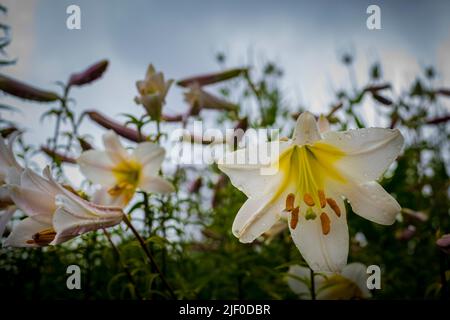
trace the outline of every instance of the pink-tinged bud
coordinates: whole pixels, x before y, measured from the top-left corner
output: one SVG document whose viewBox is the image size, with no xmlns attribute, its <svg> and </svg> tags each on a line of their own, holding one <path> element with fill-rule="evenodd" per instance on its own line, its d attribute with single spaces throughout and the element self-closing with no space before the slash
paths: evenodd
<svg viewBox="0 0 450 320">
<path fill-rule="evenodd" d="M 202 177 L 199 177 L 191 183 L 188 190 L 190 194 L 194 193 L 198 193 L 202 185 Z"/>
<path fill-rule="evenodd" d="M 439 124 L 444 123 L 450 120 L 450 115 L 446 115 L 446 116 L 439 117 L 427 120 L 426 121 L 427 124 Z"/>
<path fill-rule="evenodd" d="M 175 115 L 171 115 L 163 114 L 161 117 L 162 120 L 168 122 L 179 122 L 183 121 L 184 117 L 185 116 L 181 114 Z"/>
<path fill-rule="evenodd" d="M 234 111 L 238 109 L 238 106 L 213 95 L 207 92 L 197 85 L 195 85 L 190 88 L 190 90 L 184 94 L 185 100 L 191 107 L 190 111 L 190 115 L 197 115 L 200 111 L 202 109 L 222 110 L 229 111 Z"/>
<path fill-rule="evenodd" d="M 49 91 L 42 90 L 24 83 L 0 74 L 0 90 L 19 98 L 40 102 L 50 102 L 62 99 L 56 93 Z"/>
<path fill-rule="evenodd" d="M 391 85 L 389 84 L 383 84 L 379 85 L 368 86 L 363 90 L 366 92 L 371 92 L 373 93 L 381 90 L 390 89 L 391 87 Z"/>
<path fill-rule="evenodd" d="M 68 156 L 66 156 L 55 151 L 45 146 L 41 146 L 41 151 L 43 152 L 51 158 L 58 162 L 76 164 L 76 160 L 75 159 Z"/>
<path fill-rule="evenodd" d="M 109 64 L 108 60 L 102 60 L 92 65 L 85 70 L 79 73 L 75 73 L 70 76 L 69 82 L 69 86 L 81 86 L 92 82 L 100 78 L 106 70 Z"/>
<path fill-rule="evenodd" d="M 393 102 L 389 99 L 380 95 L 376 94 L 377 93 L 372 93 L 372 97 L 377 101 L 382 104 L 388 106 L 392 105 Z"/>
<path fill-rule="evenodd" d="M 444 253 L 449 254 L 450 254 L 450 234 L 446 234 L 444 235 L 436 241 L 436 244 Z"/>
<path fill-rule="evenodd" d="M 144 142 L 146 137 L 140 135 L 138 131 L 131 128 L 125 126 L 98 112 L 94 110 L 90 110 L 86 112 L 90 119 L 98 124 L 104 128 L 112 130 L 119 135 L 131 141 L 136 142 Z"/>
<path fill-rule="evenodd" d="M 78 136 L 78 140 L 81 147 L 83 151 L 86 151 L 94 149 L 92 145 L 83 138 L 79 137 Z"/>
<path fill-rule="evenodd" d="M 450 89 L 442 88 L 440 90 L 439 88 L 436 92 L 441 95 L 448 96 L 450 97 Z"/>
<path fill-rule="evenodd" d="M 176 83 L 180 86 L 184 87 L 188 87 L 194 84 L 201 86 L 212 84 L 224 81 L 237 77 L 247 72 L 249 70 L 246 68 L 235 68 L 237 69 L 232 69 L 221 72 L 214 73 L 194 76 L 180 80 Z"/>
</svg>

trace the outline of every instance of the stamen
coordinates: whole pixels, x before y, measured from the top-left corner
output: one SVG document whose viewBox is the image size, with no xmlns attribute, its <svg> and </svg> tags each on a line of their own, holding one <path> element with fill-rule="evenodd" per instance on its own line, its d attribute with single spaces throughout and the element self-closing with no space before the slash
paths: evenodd
<svg viewBox="0 0 450 320">
<path fill-rule="evenodd" d="M 309 206 L 313 207 L 315 204 L 315 203 L 312 197 L 309 193 L 305 193 L 303 198 L 305 203 Z"/>
<path fill-rule="evenodd" d="M 305 219 L 308 220 L 314 220 L 317 216 L 315 212 L 310 208 L 308 208 L 305 215 Z"/>
<path fill-rule="evenodd" d="M 288 194 L 288 195 L 286 199 L 286 211 L 292 211 L 294 208 L 295 195 L 292 193 Z"/>
<path fill-rule="evenodd" d="M 297 207 L 293 209 L 291 213 L 290 227 L 294 230 L 296 227 L 298 223 L 299 213 L 299 207 Z"/>
<path fill-rule="evenodd" d="M 56 233 L 54 229 L 50 228 L 34 234 L 32 237 L 32 240 L 28 240 L 27 242 L 28 244 L 47 245 L 55 239 Z"/>
<path fill-rule="evenodd" d="M 334 199 L 330 198 L 328 198 L 326 199 L 328 204 L 332 209 L 339 218 L 341 216 L 341 212 L 339 207 Z"/>
<path fill-rule="evenodd" d="M 323 190 L 319 190 L 318 192 L 318 196 L 320 201 L 320 205 L 322 209 L 323 208 L 326 206 L 326 201 L 325 194 Z"/>
<path fill-rule="evenodd" d="M 322 212 L 322 214 L 320 216 L 321 223 L 322 229 L 323 234 L 326 235 L 330 232 L 330 220 L 328 216 L 325 212 Z"/>
</svg>

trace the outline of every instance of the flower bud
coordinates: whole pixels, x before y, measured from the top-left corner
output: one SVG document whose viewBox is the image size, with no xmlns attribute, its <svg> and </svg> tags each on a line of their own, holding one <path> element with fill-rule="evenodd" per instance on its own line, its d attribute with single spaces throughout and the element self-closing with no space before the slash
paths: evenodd
<svg viewBox="0 0 450 320">
<path fill-rule="evenodd" d="M 221 72 L 214 73 L 195 76 L 183 79 L 178 81 L 177 83 L 179 86 L 186 87 L 196 84 L 200 86 L 203 86 L 220 82 L 234 78 L 239 76 L 247 72 L 249 70 L 246 68 L 235 68 L 237 69 L 232 69 Z"/>
<path fill-rule="evenodd" d="M 42 90 L 19 81 L 13 79 L 3 75 L 0 75 L 0 90 L 20 98 L 40 102 L 50 102 L 62 99 L 56 93 L 49 91 Z"/>
<path fill-rule="evenodd" d="M 81 72 L 72 74 L 69 80 L 69 86 L 81 86 L 92 82 L 100 78 L 106 70 L 108 66 L 108 60 L 102 60 L 92 65 L 85 70 Z"/>
<path fill-rule="evenodd" d="M 145 141 L 145 137 L 141 136 L 137 130 L 127 127 L 98 112 L 94 110 L 90 110 L 86 112 L 90 119 L 106 129 L 110 129 L 119 135 L 131 141 L 136 142 L 141 142 Z"/>
</svg>

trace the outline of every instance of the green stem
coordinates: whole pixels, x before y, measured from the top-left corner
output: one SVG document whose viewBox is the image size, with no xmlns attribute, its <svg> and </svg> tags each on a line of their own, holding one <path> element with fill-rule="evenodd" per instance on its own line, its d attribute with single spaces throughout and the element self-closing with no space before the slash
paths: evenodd
<svg viewBox="0 0 450 320">
<path fill-rule="evenodd" d="M 144 240 L 134 227 L 126 215 L 123 215 L 123 220 L 130 229 L 138 241 L 140 245 L 147 257 L 150 263 L 159 275 L 162 281 L 166 287 L 169 292 L 171 297 L 176 300 L 176 296 L 172 288 L 163 275 L 154 258 L 146 245 Z"/>
<path fill-rule="evenodd" d="M 311 287 L 311 298 L 312 300 L 316 300 L 315 284 L 314 277 L 315 276 L 314 271 L 310 268 L 309 267 L 310 271 L 310 275 Z"/>
<path fill-rule="evenodd" d="M 135 290 L 135 293 L 138 298 L 138 299 L 143 300 L 142 296 L 140 293 L 132 275 L 127 266 L 123 262 L 121 257 L 120 252 L 116 246 L 113 242 L 109 233 L 106 229 L 103 229 L 105 235 L 112 248 L 115 253 L 117 260 L 119 264 L 126 274 L 130 283 L 134 286 Z"/>
</svg>

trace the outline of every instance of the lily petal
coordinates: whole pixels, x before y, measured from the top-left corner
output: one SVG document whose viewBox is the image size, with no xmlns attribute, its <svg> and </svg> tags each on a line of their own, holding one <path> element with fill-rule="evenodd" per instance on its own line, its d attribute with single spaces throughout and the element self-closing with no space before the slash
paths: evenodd
<svg viewBox="0 0 450 320">
<path fill-rule="evenodd" d="M 59 244 L 85 233 L 103 228 L 111 227 L 121 222 L 123 217 L 123 211 L 116 211 L 118 214 L 114 217 L 98 217 L 92 216 L 88 218 L 81 218 L 65 208 L 66 207 L 61 207 L 56 210 L 53 219 L 53 226 L 56 232 L 56 238 L 49 244 L 54 245 Z"/>
<path fill-rule="evenodd" d="M 289 147 L 291 146 L 291 142 L 276 141 L 271 143 L 259 145 L 256 150 L 267 150 L 268 163 L 263 164 L 253 163 L 250 158 L 251 150 L 249 149 L 240 149 L 226 155 L 226 158 L 219 161 L 218 168 L 230 178 L 232 184 L 250 198 L 259 197 L 265 194 L 281 181 L 282 177 L 282 172 L 280 171 L 274 174 L 262 174 L 264 171 L 269 172 L 269 168 L 278 160 L 280 154 Z"/>
<path fill-rule="evenodd" d="M 268 201 L 268 196 L 263 196 L 258 198 L 249 198 L 242 206 L 237 214 L 233 223 L 232 230 L 233 234 L 243 243 L 249 243 L 254 241 L 258 237 L 268 230 L 280 219 L 280 215 L 284 208 L 285 202 L 285 197 L 281 197 L 274 201 Z"/>
<path fill-rule="evenodd" d="M 78 165 L 79 163 L 81 173 L 86 176 L 91 182 L 103 185 L 104 186 L 112 186 L 115 184 L 116 180 L 112 172 L 114 164 L 110 158 L 107 154 L 101 151 L 93 150 L 89 150 L 82 153 L 80 157 L 77 160 Z"/>
<path fill-rule="evenodd" d="M 306 267 L 298 265 L 293 265 L 289 267 L 289 269 L 287 278 L 287 282 L 290 289 L 302 299 L 311 299 L 311 292 L 308 283 L 310 283 L 310 270 Z"/>
<path fill-rule="evenodd" d="M 346 278 L 354 282 L 358 287 L 361 291 L 362 295 L 362 298 L 370 298 L 371 294 L 367 286 L 367 280 L 368 276 L 367 272 L 367 268 L 364 264 L 355 262 L 349 264 L 342 269 L 341 275 Z"/>
<path fill-rule="evenodd" d="M 43 221 L 42 220 L 30 217 L 27 217 L 19 222 L 13 229 L 11 233 L 4 242 L 4 246 L 19 247 L 38 247 L 39 245 L 32 243 L 27 243 L 27 241 L 32 239 L 33 235 L 47 229 L 52 227 L 52 225 Z"/>
<path fill-rule="evenodd" d="M 47 215 L 51 216 L 56 208 L 54 204 L 53 196 L 35 189 L 25 188 L 13 185 L 8 186 L 10 196 L 14 203 L 29 216 L 43 215 Z"/>
<path fill-rule="evenodd" d="M 313 114 L 309 112 L 304 112 L 300 114 L 297 120 L 296 127 L 293 135 L 294 143 L 301 145 L 306 144 L 311 144 L 321 139 L 321 135 L 320 135 L 316 120 Z"/>
<path fill-rule="evenodd" d="M 349 246 L 349 238 L 345 207 L 342 199 L 338 197 L 333 197 L 339 207 L 342 215 L 339 218 L 328 206 L 323 209 L 330 220 L 330 230 L 328 234 L 323 235 L 321 221 L 318 216 L 315 220 L 306 220 L 304 215 L 301 215 L 298 224 L 295 229 L 292 229 L 289 222 L 291 234 L 296 245 L 309 266 L 316 272 L 338 272 L 346 265 Z"/>
<path fill-rule="evenodd" d="M 144 174 L 149 176 L 153 176 L 157 175 L 165 156 L 165 149 L 156 144 L 149 142 L 144 142 L 139 144 L 133 152 L 133 158 L 137 161 L 142 164 L 143 167 L 142 170 Z"/>
<path fill-rule="evenodd" d="M 2 236 L 6 228 L 6 226 L 11 219 L 17 208 L 13 206 L 10 206 L 4 210 L 0 211 L 0 237 Z"/>
<path fill-rule="evenodd" d="M 172 184 L 161 177 L 157 176 L 148 176 L 143 179 L 139 185 L 139 188 L 147 192 L 166 193 L 174 192 L 175 190 Z"/>
<path fill-rule="evenodd" d="M 111 160 L 116 164 L 119 164 L 123 162 L 128 160 L 129 156 L 129 155 L 127 151 L 123 146 L 121 143 L 117 134 L 110 130 L 103 135 L 103 142 L 105 147 L 105 151 L 108 155 Z"/>
<path fill-rule="evenodd" d="M 395 129 L 371 128 L 359 129 L 342 132 L 328 132 L 324 133 L 324 142 L 333 145 L 346 154 L 335 164 L 347 175 L 360 182 L 376 180 L 382 175 L 399 154 L 402 149 L 404 141 L 403 137 L 399 130 Z"/>
<path fill-rule="evenodd" d="M 340 186 L 341 192 L 347 199 L 352 207 L 353 211 L 362 217 L 376 223 L 384 225 L 390 225 L 394 223 L 396 216 L 401 210 L 401 208 L 397 201 L 376 182 L 373 181 L 359 184 L 355 183 L 348 183 Z"/>
</svg>

